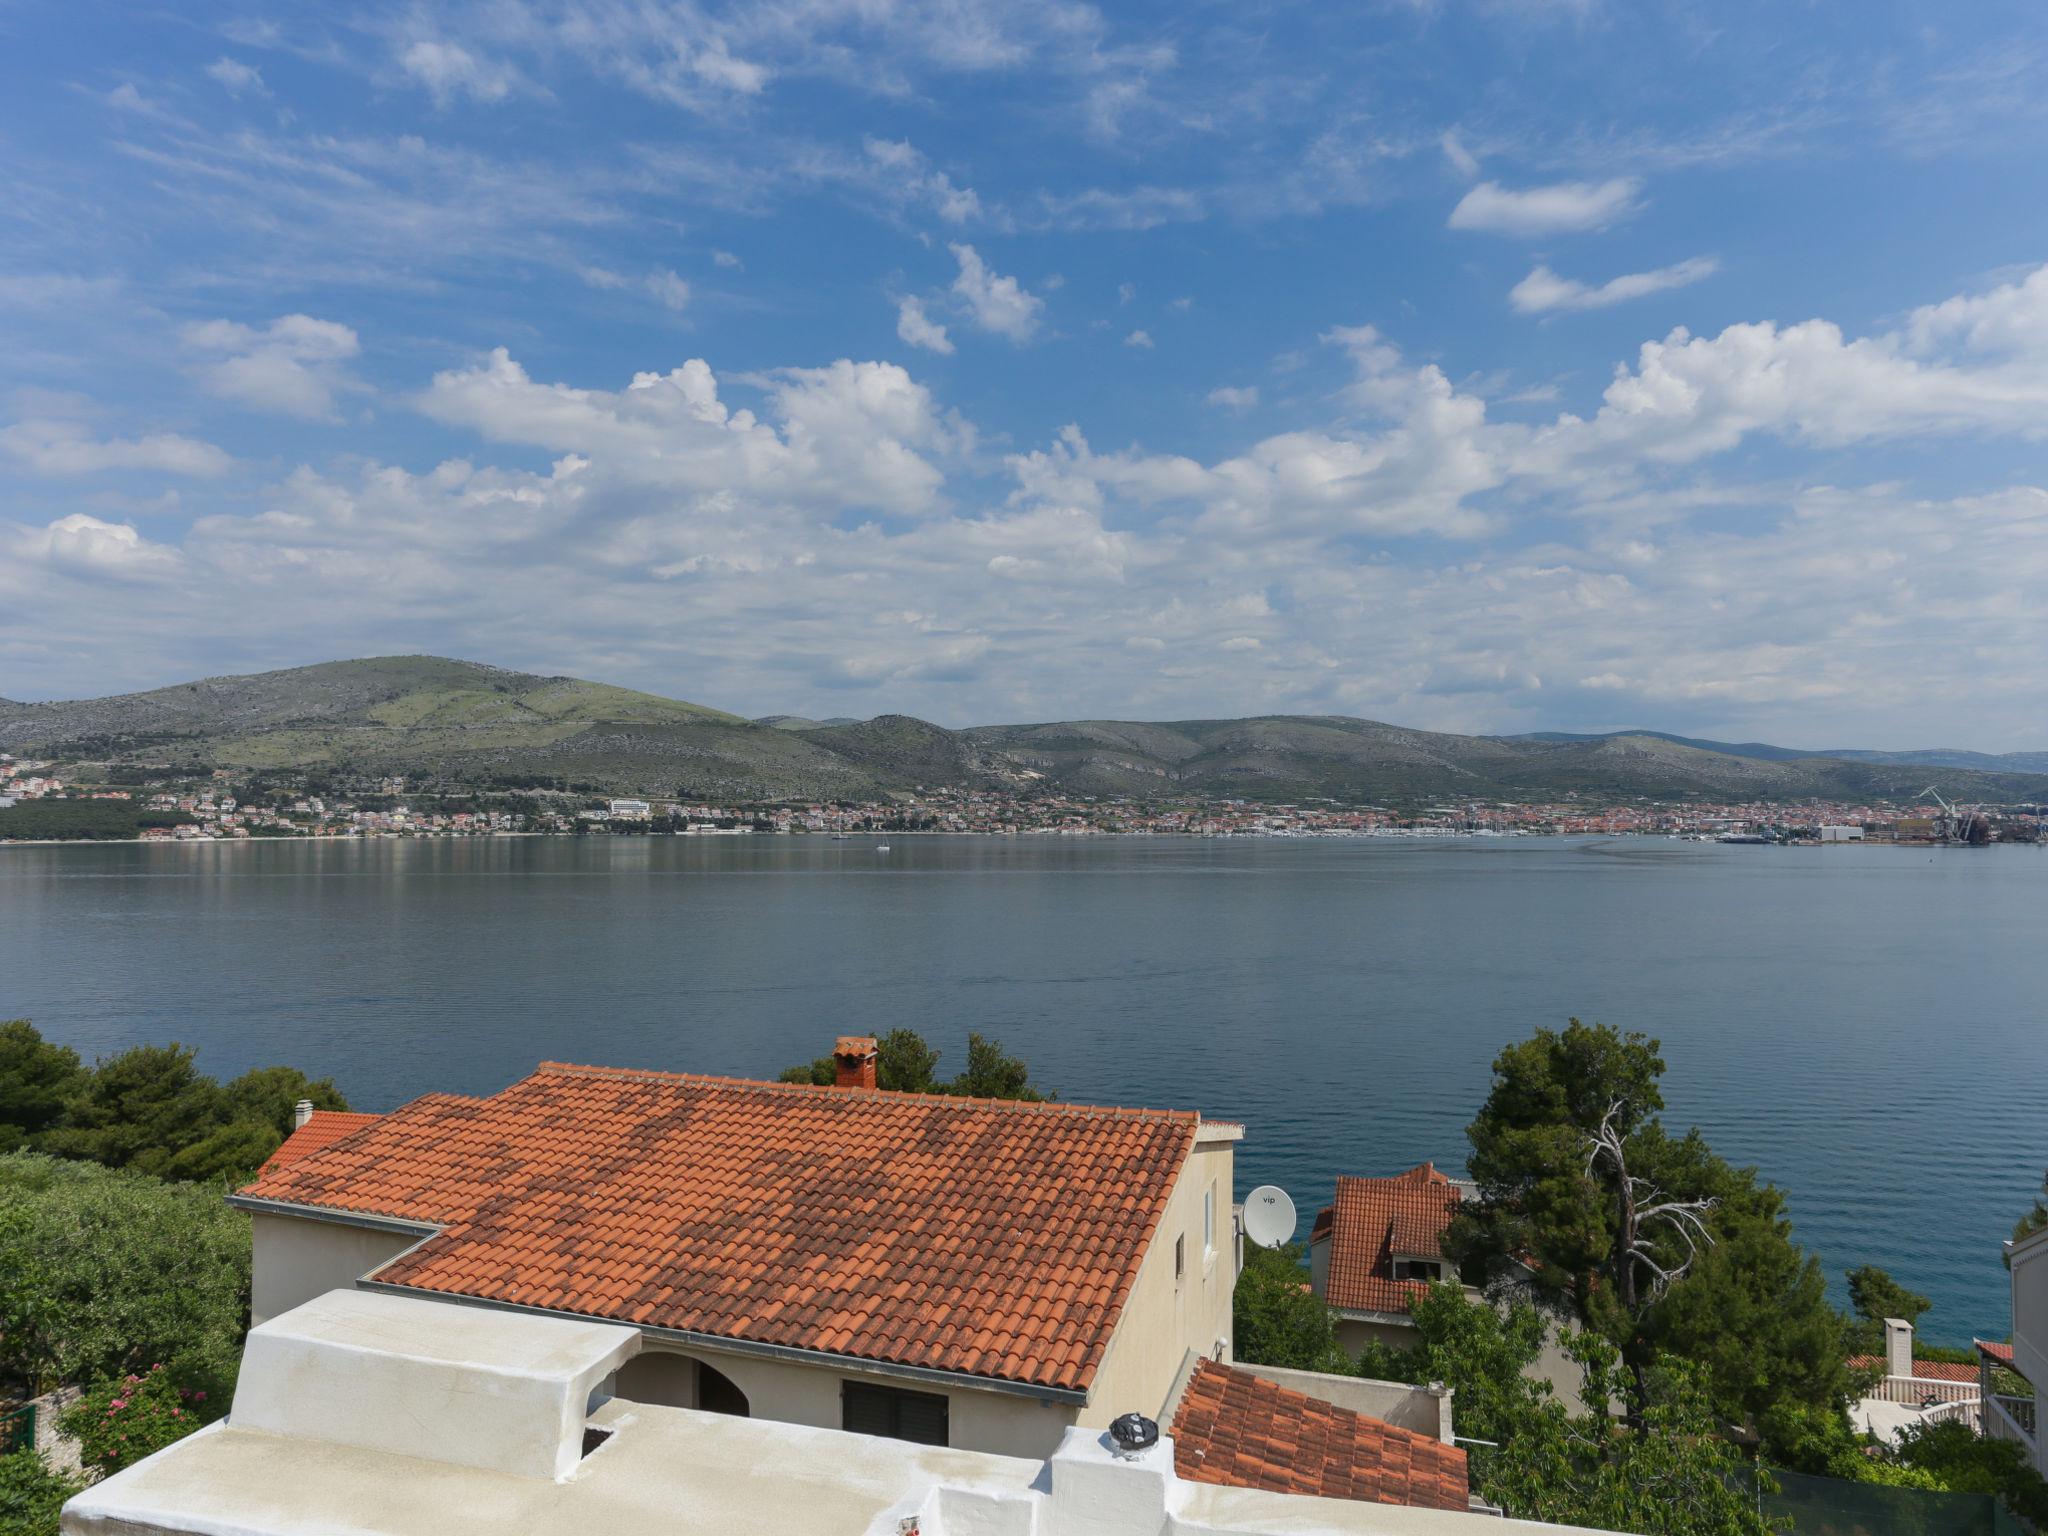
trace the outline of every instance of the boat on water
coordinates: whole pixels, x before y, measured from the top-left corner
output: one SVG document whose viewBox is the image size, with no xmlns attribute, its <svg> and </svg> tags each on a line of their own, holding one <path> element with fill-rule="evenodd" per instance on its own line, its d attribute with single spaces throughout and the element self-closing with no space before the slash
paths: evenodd
<svg viewBox="0 0 2048 1536">
<path fill-rule="evenodd" d="M 877 853 L 886 853 L 890 852 L 890 845 L 883 843 L 875 846 L 874 851 Z"/>
</svg>

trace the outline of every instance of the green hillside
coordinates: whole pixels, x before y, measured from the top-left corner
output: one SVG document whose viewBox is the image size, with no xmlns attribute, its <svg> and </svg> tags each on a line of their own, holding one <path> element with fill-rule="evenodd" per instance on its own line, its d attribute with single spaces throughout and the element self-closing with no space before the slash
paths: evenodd
<svg viewBox="0 0 2048 1536">
<path fill-rule="evenodd" d="M 368 659 L 202 681 L 111 698 L 44 704 L 0 703 L 0 749 L 80 763 L 200 771 L 216 766 L 393 775 L 454 788 L 562 785 L 662 796 L 727 799 L 866 798 L 923 787 L 1044 789 L 1155 799 L 1236 797 L 1277 803 L 1319 798 L 1377 803 L 1580 797 L 1606 803 L 1634 798 L 1912 800 L 1926 784 L 1926 764 L 1798 756 L 1758 757 L 1657 734 L 1501 738 L 1452 735 L 1339 716 L 1283 716 L 1167 722 L 1077 721 L 950 730 L 906 715 L 821 722 L 780 714 L 753 721 L 691 703 L 568 677 L 546 677 L 444 658 L 412 656 Z M 1951 798 L 2002 803 L 2048 799 L 2048 775 L 1949 768 L 1940 775 Z"/>
</svg>

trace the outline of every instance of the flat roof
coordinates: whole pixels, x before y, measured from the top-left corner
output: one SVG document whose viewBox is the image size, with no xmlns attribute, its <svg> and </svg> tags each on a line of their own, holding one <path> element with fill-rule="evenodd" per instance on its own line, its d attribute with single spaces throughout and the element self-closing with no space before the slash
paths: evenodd
<svg viewBox="0 0 2048 1536">
<path fill-rule="evenodd" d="M 825 1536 L 865 1536 L 884 1513 L 900 1505 L 907 1516 L 927 1490 L 939 1484 L 988 1493 L 1022 1495 L 1043 1470 L 1044 1463 L 616 1400 L 591 1415 L 591 1425 L 617 1430 L 562 1483 L 217 1424 L 73 1499 L 63 1519 L 66 1533 L 114 1529 L 237 1536 L 555 1536 L 692 1536 L 749 1531 Z"/>
</svg>

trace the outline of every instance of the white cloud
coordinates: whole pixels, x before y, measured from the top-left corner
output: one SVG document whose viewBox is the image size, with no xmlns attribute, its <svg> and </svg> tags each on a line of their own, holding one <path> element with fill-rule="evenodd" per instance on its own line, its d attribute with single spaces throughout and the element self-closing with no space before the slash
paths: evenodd
<svg viewBox="0 0 2048 1536">
<path fill-rule="evenodd" d="M 270 94 L 258 68 L 225 56 L 206 67 L 204 72 L 231 94 L 238 96 L 247 93 L 265 96 Z"/>
<path fill-rule="evenodd" d="M 1136 296 L 1136 286 L 1128 281 L 1118 285 L 1118 301 L 1120 307 L 1129 305 Z"/>
<path fill-rule="evenodd" d="M 340 365 L 360 352 L 359 338 L 349 326 L 300 314 L 283 316 L 262 329 L 222 319 L 183 326 L 179 338 L 193 351 L 223 355 L 198 367 L 197 375 L 209 392 L 254 409 L 315 420 L 335 420 L 335 395 L 361 388 Z"/>
<path fill-rule="evenodd" d="M 1569 182 L 1512 190 L 1491 181 L 1479 183 L 1465 194 L 1449 216 L 1448 227 L 1525 237 L 1605 228 L 1637 211 L 1640 181 L 1627 177 L 1598 182 Z"/>
<path fill-rule="evenodd" d="M 954 244 L 949 247 L 960 268 L 952 288 L 975 325 L 1018 342 L 1027 341 L 1036 330 L 1044 305 L 1043 300 L 1023 289 L 1016 278 L 993 273 L 972 245 Z"/>
<path fill-rule="evenodd" d="M 1479 162 L 1465 147 L 1456 129 L 1444 132 L 1439 141 L 1439 146 L 1456 173 L 1468 179 L 1477 176 L 1480 168 Z"/>
<path fill-rule="evenodd" d="M 984 212 L 980 198 L 973 188 L 956 185 L 947 174 L 933 168 L 925 155 L 907 141 L 889 141 L 870 136 L 864 140 L 864 150 L 875 181 L 887 197 L 900 206 L 923 206 L 947 224 L 961 225 L 982 219 Z"/>
<path fill-rule="evenodd" d="M 910 295 L 899 300 L 897 331 L 899 338 L 911 345 L 945 355 L 951 355 L 955 350 L 945 326 L 929 318 L 920 299 Z"/>
<path fill-rule="evenodd" d="M 427 89 L 438 105 L 445 107 L 460 96 L 484 104 L 502 101 L 522 82 L 518 70 L 507 63 L 481 58 L 457 43 L 421 38 L 410 43 L 399 53 L 399 66 L 407 76 Z"/>
<path fill-rule="evenodd" d="M 213 444 L 175 434 L 156 434 L 139 438 L 102 440 L 92 438 L 85 427 L 72 421 L 30 419 L 0 429 L 0 449 L 35 473 L 54 476 L 70 476 L 117 470 L 143 470 L 206 478 L 223 474 L 233 465 L 232 457 Z"/>
<path fill-rule="evenodd" d="M 1540 263 L 1510 291 L 1510 302 L 1518 312 L 1533 314 L 1559 310 L 1588 310 L 1604 308 L 1655 293 L 1693 284 L 1717 273 L 1720 263 L 1713 257 L 1696 257 L 1662 268 L 1619 276 L 1596 286 L 1560 276 Z"/>
<path fill-rule="evenodd" d="M 2028 669 L 2048 644 L 2048 490 L 2021 483 L 1978 496 L 1920 499 L 1888 486 L 1801 489 L 1712 481 L 1704 461 L 1755 434 L 1833 445 L 1935 432 L 2036 437 L 2048 422 L 2048 343 L 2035 324 L 2048 277 L 2026 272 L 1859 338 L 1824 320 L 1672 334 L 1637 350 L 1594 408 L 1532 425 L 1490 419 L 1482 385 L 1458 385 L 1371 326 L 1332 327 L 1352 379 L 1260 441 L 1222 458 L 1093 447 L 1078 425 L 1009 460 L 1014 493 L 983 501 L 971 431 L 901 366 L 848 361 L 721 380 L 701 359 L 609 391 L 534 380 L 506 352 L 438 376 L 417 402 L 431 417 L 555 462 L 541 471 L 454 460 L 423 472 L 358 460 L 290 473 L 247 510 L 235 496 L 158 546 L 104 509 L 0 530 L 0 648 L 29 635 L 69 656 L 152 655 L 170 673 L 406 643 L 669 689 L 686 657 L 691 694 L 834 714 L 901 708 L 947 720 L 1308 710 L 1488 731 L 1682 709 L 1691 729 L 1796 721 L 1802 737 L 1856 732 L 1912 707 L 1931 734 L 2035 731 Z M 8 459 L 70 455 L 69 473 L 121 462 L 121 449 L 72 426 L 0 433 Z M 83 664 L 49 688 L 104 689 Z"/>
<path fill-rule="evenodd" d="M 41 530 L 19 530 L 12 542 L 16 556 L 62 574 L 94 580 L 137 581 L 172 575 L 182 562 L 177 550 L 145 540 L 131 524 L 107 522 L 83 513 L 74 513 L 53 521 Z"/>
<path fill-rule="evenodd" d="M 928 391 L 897 364 L 841 360 L 823 368 L 781 370 L 762 381 L 772 423 L 721 401 L 718 380 L 704 361 L 695 358 L 667 374 L 641 373 L 621 392 L 536 384 L 503 348 L 479 366 L 440 373 L 417 403 L 434 418 L 474 429 L 488 438 L 603 461 L 612 477 L 693 494 L 742 496 L 787 505 L 869 506 L 904 516 L 926 516 L 940 508 L 943 474 L 928 457 L 954 454 L 970 441 L 965 427 L 938 411 Z"/>
<path fill-rule="evenodd" d="M 1148 332 L 1142 329 L 1135 329 L 1124 338 L 1123 345 L 1129 348 L 1149 350 L 1154 348 L 1155 342 Z"/>
<path fill-rule="evenodd" d="M 720 268 L 725 269 L 743 270 L 744 264 L 739 256 L 729 250 L 717 249 L 712 252 L 714 264 Z"/>
<path fill-rule="evenodd" d="M 691 296 L 690 285 L 671 269 L 661 269 L 649 274 L 646 285 L 649 292 L 662 304 L 672 310 L 681 311 L 688 306 Z"/>
<path fill-rule="evenodd" d="M 1233 411 L 1243 411 L 1255 407 L 1259 401 L 1259 391 L 1257 386 L 1221 386 L 1210 391 L 1206 398 L 1208 404 Z"/>
</svg>

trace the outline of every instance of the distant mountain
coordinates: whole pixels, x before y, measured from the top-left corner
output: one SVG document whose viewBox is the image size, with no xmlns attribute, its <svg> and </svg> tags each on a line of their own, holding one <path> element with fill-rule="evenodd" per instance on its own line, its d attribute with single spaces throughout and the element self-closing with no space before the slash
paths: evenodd
<svg viewBox="0 0 2048 1536">
<path fill-rule="evenodd" d="M 1635 798 L 1912 799 L 1938 767 L 1945 795 L 1989 801 L 2048 800 L 2048 774 L 1932 763 L 1922 754 L 1809 755 L 1759 744 L 1722 744 L 1649 732 L 1509 737 L 1453 736 L 1335 715 L 1165 722 L 1079 721 L 950 730 L 906 715 L 820 721 L 785 715 L 751 720 L 681 701 L 567 677 L 545 677 L 456 660 L 414 655 L 339 662 L 82 701 L 30 704 L 0 701 L 0 749 L 76 762 L 195 771 L 215 766 L 405 776 L 414 789 L 553 786 L 718 799 L 863 798 L 923 788 L 1048 788 L 1083 794 L 1400 804 L 1540 799 L 1572 794 L 1603 803 Z"/>
<path fill-rule="evenodd" d="M 864 722 L 852 717 L 833 717 L 822 720 L 787 714 L 777 714 L 755 718 L 755 724 L 783 730 L 811 730 L 827 727 L 858 725 Z"/>
<path fill-rule="evenodd" d="M 1731 743 L 1684 737 L 1653 731 L 1620 731 L 1595 736 L 1546 731 L 1501 739 L 1516 741 L 1565 742 L 1594 742 L 1632 736 L 1651 737 L 1703 750 L 1770 761 L 1819 758 L 1933 768 L 1955 768 L 1994 773 L 2048 773 L 2048 752 L 2021 752 L 1993 754 L 1950 748 L 1892 751 L 1853 748 L 1802 750 L 1755 742 Z"/>
</svg>

